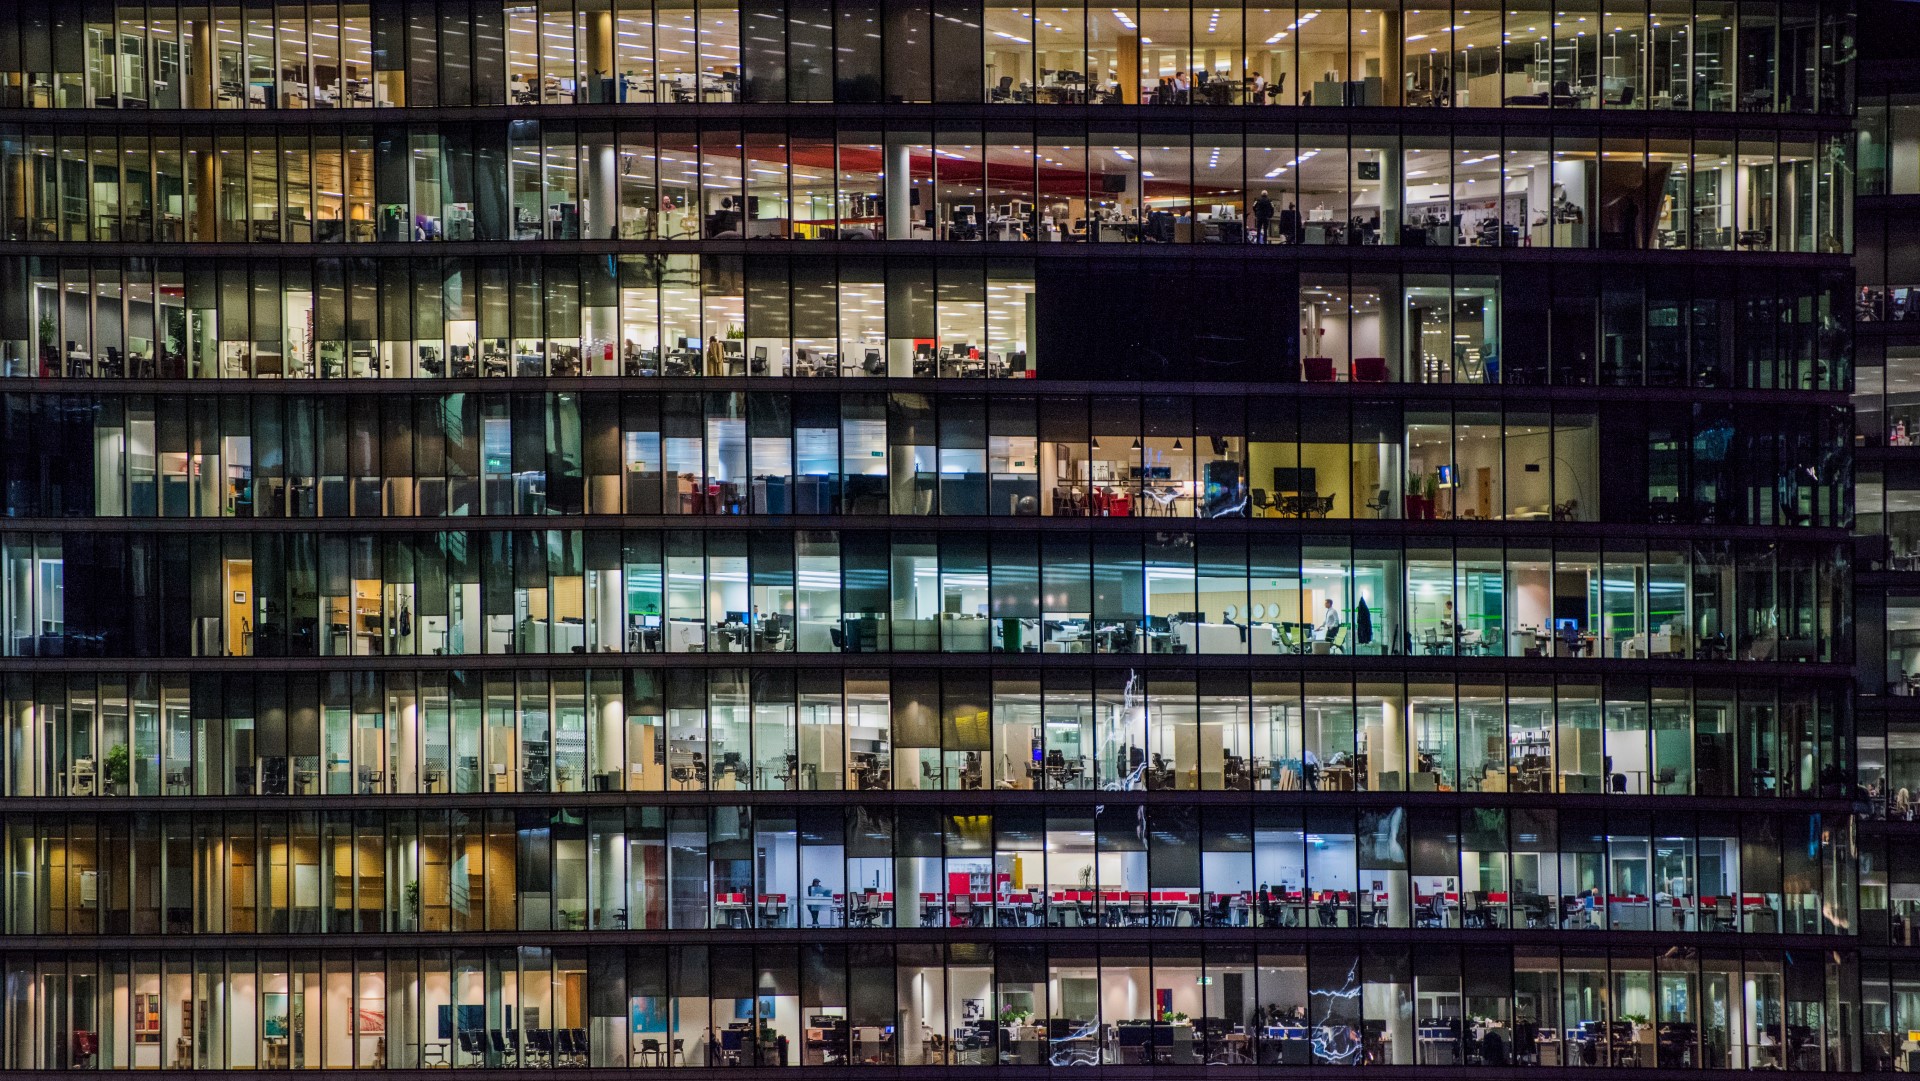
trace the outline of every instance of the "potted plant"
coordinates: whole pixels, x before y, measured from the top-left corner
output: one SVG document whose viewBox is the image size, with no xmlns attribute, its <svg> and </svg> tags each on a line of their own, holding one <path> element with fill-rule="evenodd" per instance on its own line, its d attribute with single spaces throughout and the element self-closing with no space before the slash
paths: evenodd
<svg viewBox="0 0 1920 1081">
<path fill-rule="evenodd" d="M 127 785 L 130 777 L 130 753 L 126 744 L 118 744 L 108 750 L 104 765 L 106 787 L 108 795 L 119 795 L 123 786 Z"/>
<path fill-rule="evenodd" d="M 420 929 L 421 923 L 421 894 L 420 883 L 418 879 L 414 879 L 407 882 L 404 889 L 404 899 L 405 913 L 409 921 L 408 930 L 416 931 Z"/>
<path fill-rule="evenodd" d="M 1415 472 L 1408 477 L 1405 498 L 1407 519 L 1422 520 L 1432 517 L 1432 498 L 1428 486 L 1429 475 Z"/>
</svg>

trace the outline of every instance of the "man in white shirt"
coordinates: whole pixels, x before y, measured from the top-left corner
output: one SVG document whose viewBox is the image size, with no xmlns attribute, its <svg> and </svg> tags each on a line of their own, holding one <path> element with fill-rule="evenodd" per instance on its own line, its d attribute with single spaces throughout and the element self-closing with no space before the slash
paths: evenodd
<svg viewBox="0 0 1920 1081">
<path fill-rule="evenodd" d="M 1342 623 L 1340 614 L 1333 600 L 1328 598 L 1324 603 L 1323 617 L 1318 628 L 1322 641 L 1331 641 Z"/>
</svg>

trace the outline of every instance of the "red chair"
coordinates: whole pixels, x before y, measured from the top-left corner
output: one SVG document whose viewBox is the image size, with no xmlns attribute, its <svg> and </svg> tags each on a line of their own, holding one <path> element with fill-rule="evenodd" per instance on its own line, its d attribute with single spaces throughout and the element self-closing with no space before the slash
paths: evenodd
<svg viewBox="0 0 1920 1081">
<path fill-rule="evenodd" d="M 1386 360 L 1382 357 L 1354 357 L 1351 363 L 1350 379 L 1354 382 L 1384 383 L 1388 381 Z"/>
<path fill-rule="evenodd" d="M 1303 370 L 1305 382 L 1331 382 L 1335 381 L 1334 359 L 1326 357 L 1308 357 L 1303 359 Z"/>
</svg>

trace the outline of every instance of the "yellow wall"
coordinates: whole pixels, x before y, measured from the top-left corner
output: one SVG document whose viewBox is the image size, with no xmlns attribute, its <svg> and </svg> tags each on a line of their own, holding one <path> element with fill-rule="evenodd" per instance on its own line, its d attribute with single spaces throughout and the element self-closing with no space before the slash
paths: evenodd
<svg viewBox="0 0 1920 1081">
<path fill-rule="evenodd" d="M 235 657 L 246 653 L 245 632 L 251 629 L 251 614 L 253 606 L 253 578 L 251 561 L 231 560 L 226 563 L 226 623 L 227 653 Z"/>
</svg>

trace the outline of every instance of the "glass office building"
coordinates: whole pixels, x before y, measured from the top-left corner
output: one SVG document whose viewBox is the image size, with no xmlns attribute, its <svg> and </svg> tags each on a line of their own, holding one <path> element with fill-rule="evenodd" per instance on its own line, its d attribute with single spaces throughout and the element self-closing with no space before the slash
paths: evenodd
<svg viewBox="0 0 1920 1081">
<path fill-rule="evenodd" d="M 1856 315 L 1860 356 L 1854 399 L 1856 428 L 1859 645 L 1856 649 L 1856 730 L 1860 817 L 1862 1008 L 1865 1067 L 1880 1071 L 1920 1072 L 1920 981 L 1920 939 L 1914 924 L 1920 913 L 1920 865 L 1915 865 L 1916 794 L 1920 794 L 1920 714 L 1913 709 L 1920 671 L 1920 592 L 1914 589 L 1916 488 L 1920 488 L 1912 447 L 1920 443 L 1920 432 L 1909 434 L 1920 389 L 1920 324 L 1916 324 L 1913 255 L 1920 238 L 1920 66 L 1908 55 L 1880 70 L 1867 65 L 1859 88 L 1866 94 L 1858 114 L 1861 206 Z"/>
<path fill-rule="evenodd" d="M 0 11 L 0 1071 L 202 1071 L 641 1068 L 876 1076 L 905 1069 L 1149 1076 L 1768 1070 L 1801 1075 L 1920 1069 L 1920 873 L 1911 830 L 1920 765 L 1919 499 L 1920 347 L 1900 327 L 1920 315 L 1920 83 L 1909 64 L 1856 64 L 1857 43 L 1905 24 L 1828 0 L 1653 0 L 1462 7 L 1012 6 L 1000 0 L 248 0 L 226 3 L 17 0 Z"/>
</svg>

